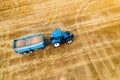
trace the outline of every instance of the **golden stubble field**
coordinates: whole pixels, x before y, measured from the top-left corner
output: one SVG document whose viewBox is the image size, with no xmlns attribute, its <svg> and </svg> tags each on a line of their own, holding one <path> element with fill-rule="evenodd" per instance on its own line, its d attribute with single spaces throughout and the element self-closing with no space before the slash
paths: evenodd
<svg viewBox="0 0 120 80">
<path fill-rule="evenodd" d="M 0 0 L 0 80 L 120 80 L 120 0 Z M 20 55 L 15 53 L 12 48 L 12 41 L 16 38 L 22 37 L 36 33 L 42 33 L 45 37 L 49 38 L 51 31 L 60 27 L 63 31 L 70 30 L 75 36 L 74 41 L 71 45 L 65 44 L 62 45 L 58 48 L 53 48 L 52 45 L 48 45 L 45 49 L 37 51 L 33 54 L 27 55 Z"/>
</svg>

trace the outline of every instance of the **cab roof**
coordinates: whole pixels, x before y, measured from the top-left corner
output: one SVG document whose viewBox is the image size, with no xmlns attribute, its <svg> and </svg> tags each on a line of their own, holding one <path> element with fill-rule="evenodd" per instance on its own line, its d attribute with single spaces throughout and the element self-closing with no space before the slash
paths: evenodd
<svg viewBox="0 0 120 80">
<path fill-rule="evenodd" d="M 61 37 L 62 35 L 62 31 L 58 29 L 57 29 L 53 31 L 50 37 L 52 38 L 53 37 Z"/>
</svg>

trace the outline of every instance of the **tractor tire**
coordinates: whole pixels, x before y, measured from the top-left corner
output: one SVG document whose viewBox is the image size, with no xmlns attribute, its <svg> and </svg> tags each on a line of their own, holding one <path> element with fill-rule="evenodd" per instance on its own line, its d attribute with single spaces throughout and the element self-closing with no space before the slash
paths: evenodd
<svg viewBox="0 0 120 80">
<path fill-rule="evenodd" d="M 71 44 L 73 41 L 73 39 L 69 38 L 65 41 L 69 44 Z"/>
<path fill-rule="evenodd" d="M 60 43 L 54 43 L 53 46 L 54 47 L 56 48 L 60 46 Z"/>
</svg>

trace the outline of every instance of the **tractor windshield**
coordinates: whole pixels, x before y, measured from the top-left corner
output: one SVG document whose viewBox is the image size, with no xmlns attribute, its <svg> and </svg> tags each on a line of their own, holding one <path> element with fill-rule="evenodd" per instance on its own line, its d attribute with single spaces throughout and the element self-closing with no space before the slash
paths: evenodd
<svg viewBox="0 0 120 80">
<path fill-rule="evenodd" d="M 53 40 L 53 39 L 56 40 L 61 40 L 63 38 L 61 37 L 54 37 L 50 39 Z"/>
</svg>

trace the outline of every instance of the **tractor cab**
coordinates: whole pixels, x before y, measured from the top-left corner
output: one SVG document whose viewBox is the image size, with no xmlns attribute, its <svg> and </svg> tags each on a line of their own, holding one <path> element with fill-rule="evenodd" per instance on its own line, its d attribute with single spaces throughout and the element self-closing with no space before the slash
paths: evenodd
<svg viewBox="0 0 120 80">
<path fill-rule="evenodd" d="M 62 33 L 63 32 L 59 29 L 55 29 L 57 30 L 54 30 L 50 36 L 50 37 L 53 47 L 59 47 L 61 43 L 62 43 L 66 42 L 70 44 L 71 43 L 73 42 L 73 34 L 72 34 L 68 31 L 66 31 Z"/>
<path fill-rule="evenodd" d="M 62 41 L 62 31 L 60 30 L 54 30 L 50 36 L 51 41 L 53 46 L 56 47 L 60 46 L 60 44 Z"/>
</svg>

